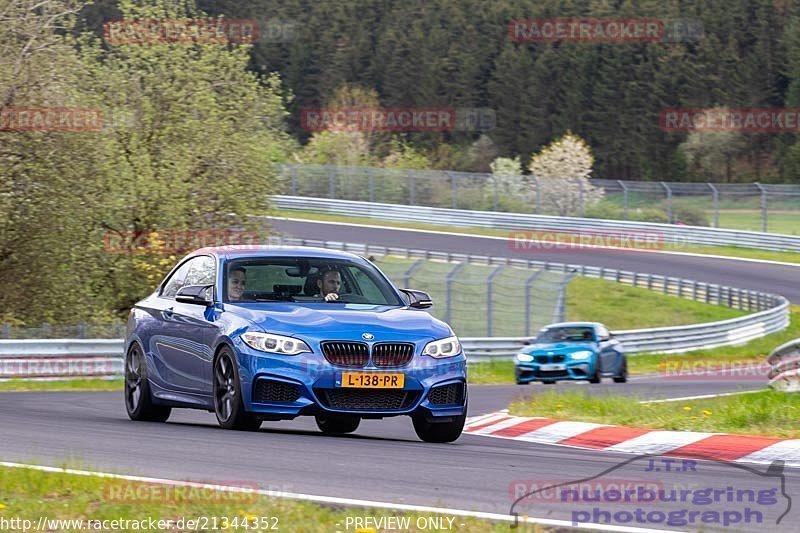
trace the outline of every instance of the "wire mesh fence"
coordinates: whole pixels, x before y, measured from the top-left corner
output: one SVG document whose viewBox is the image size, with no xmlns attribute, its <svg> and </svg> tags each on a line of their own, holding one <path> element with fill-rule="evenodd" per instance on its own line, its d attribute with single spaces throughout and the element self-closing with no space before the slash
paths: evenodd
<svg viewBox="0 0 800 533">
<path fill-rule="evenodd" d="M 436 304 L 430 311 L 432 315 L 449 323 L 457 334 L 465 337 L 486 336 L 513 336 L 530 335 L 548 323 L 565 320 L 565 291 L 572 276 L 568 274 L 504 265 L 491 266 L 457 262 L 394 257 L 388 256 L 373 256 L 374 262 L 398 287 L 421 290 L 429 293 Z"/>
<path fill-rule="evenodd" d="M 603 190 L 603 200 L 589 205 L 581 180 L 564 179 L 576 196 L 576 209 L 571 213 L 562 213 L 542 191 L 541 181 L 534 176 L 517 176 L 517 189 L 509 190 L 509 178 L 490 174 L 444 171 L 292 164 L 283 166 L 284 193 L 291 195 L 449 208 L 575 216 L 672 223 L 791 234 L 800 234 L 800 184 L 646 182 L 600 179 L 590 179 L 590 186 Z"/>
</svg>

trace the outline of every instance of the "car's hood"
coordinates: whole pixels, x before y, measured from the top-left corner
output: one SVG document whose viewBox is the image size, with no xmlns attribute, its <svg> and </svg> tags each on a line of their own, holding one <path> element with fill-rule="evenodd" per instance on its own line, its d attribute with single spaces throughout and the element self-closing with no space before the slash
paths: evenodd
<svg viewBox="0 0 800 533">
<path fill-rule="evenodd" d="M 426 312 L 404 308 L 358 304 L 340 304 L 316 303 L 306 304 L 273 302 L 260 304 L 249 303 L 244 305 L 225 304 L 226 311 L 234 313 L 250 321 L 267 332 L 297 337 L 306 340 L 362 340 L 362 334 L 367 333 L 374 335 L 374 342 L 393 340 L 428 341 L 447 337 L 451 335 L 451 329 L 443 322 L 436 319 Z"/>
<path fill-rule="evenodd" d="M 584 341 L 582 342 L 541 343 L 532 344 L 526 347 L 522 352 L 534 355 L 547 354 L 567 354 L 581 350 L 586 350 L 597 351 L 597 343 L 593 341 Z"/>
</svg>

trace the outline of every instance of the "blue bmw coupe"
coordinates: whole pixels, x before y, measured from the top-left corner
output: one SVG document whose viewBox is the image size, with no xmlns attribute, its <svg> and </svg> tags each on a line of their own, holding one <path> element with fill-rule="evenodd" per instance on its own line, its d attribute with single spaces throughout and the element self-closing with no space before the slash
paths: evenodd
<svg viewBox="0 0 800 533">
<path fill-rule="evenodd" d="M 125 405 L 132 420 L 166 421 L 173 408 L 197 408 L 214 412 L 222 428 L 256 430 L 264 420 L 292 419 L 301 415 L 313 415 L 323 433 L 340 434 L 356 431 L 361 419 L 409 415 L 418 436 L 427 442 L 450 442 L 458 438 L 464 426 L 467 407 L 466 358 L 452 329 L 423 310 L 433 305 L 427 293 L 398 289 L 368 260 L 348 253 L 304 247 L 249 246 L 201 249 L 190 254 L 174 267 L 154 293 L 137 303 L 130 313 L 126 331 Z"/>
<path fill-rule="evenodd" d="M 516 355 L 515 371 L 517 384 L 524 384 L 534 381 L 540 381 L 545 384 L 552 384 L 560 380 L 585 380 L 591 383 L 600 383 L 603 377 L 611 377 L 615 383 L 627 383 L 627 361 L 621 345 L 603 324 L 588 322 L 571 322 L 552 324 L 541 329 L 532 343 Z"/>
</svg>

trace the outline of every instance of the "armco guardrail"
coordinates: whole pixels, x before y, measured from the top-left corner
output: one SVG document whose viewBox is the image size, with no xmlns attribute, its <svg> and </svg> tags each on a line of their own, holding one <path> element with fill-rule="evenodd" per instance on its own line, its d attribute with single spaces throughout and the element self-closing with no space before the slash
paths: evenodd
<svg viewBox="0 0 800 533">
<path fill-rule="evenodd" d="M 0 379 L 27 378 L 105 377 L 121 376 L 123 369 L 123 351 L 124 341 L 120 339 L 24 339 L 20 340 L 0 340 Z"/>
<path fill-rule="evenodd" d="M 785 329 L 789 323 L 789 303 L 783 296 L 671 277 L 591 266 L 400 248 L 291 238 L 274 239 L 274 244 L 311 246 L 348 251 L 363 255 L 395 255 L 492 265 L 502 264 L 562 272 L 604 279 L 695 300 L 754 312 L 738 318 L 700 324 L 618 331 L 612 332 L 623 345 L 626 352 L 631 354 L 647 352 L 671 353 L 740 344 Z M 62 377 L 82 375 L 119 375 L 122 371 L 123 341 L 112 339 L 71 339 L 26 340 L 0 340 L 0 378 L 21 377 Z M 531 339 L 527 337 L 496 337 L 484 338 L 463 336 L 461 340 L 471 362 L 491 360 L 509 360 Z M 23 372 L 26 367 L 31 371 L 27 376 Z"/>
<path fill-rule="evenodd" d="M 773 367 L 769 375 L 770 381 L 770 386 L 778 390 L 789 392 L 796 392 L 800 391 L 800 339 L 794 339 L 774 349 L 768 358 L 768 363 Z"/>
<path fill-rule="evenodd" d="M 278 209 L 307 210 L 335 214 L 367 217 L 391 221 L 502 229 L 519 231 L 524 230 L 575 232 L 600 232 L 608 238 L 629 238 L 633 232 L 647 232 L 658 237 L 662 242 L 680 245 L 688 243 L 706 245 L 728 245 L 780 251 L 800 251 L 800 237 L 787 235 L 670 224 L 541 215 L 501 212 L 464 210 L 318 198 L 276 195 L 271 197 L 272 202 Z"/>
</svg>

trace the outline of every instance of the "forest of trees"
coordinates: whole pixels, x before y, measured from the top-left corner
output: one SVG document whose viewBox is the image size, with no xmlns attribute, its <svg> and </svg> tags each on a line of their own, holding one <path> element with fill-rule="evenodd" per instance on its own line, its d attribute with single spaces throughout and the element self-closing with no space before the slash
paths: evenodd
<svg viewBox="0 0 800 533">
<path fill-rule="evenodd" d="M 200 0 L 199 7 L 213 14 L 256 20 L 264 27 L 288 21 L 294 30 L 283 38 L 261 39 L 252 48 L 250 68 L 258 72 L 277 72 L 294 98 L 288 103 L 290 131 L 304 143 L 309 134 L 298 127 L 300 109 L 324 105 L 344 85 L 376 90 L 381 105 L 389 107 L 489 107 L 496 111 L 497 124 L 475 148 L 479 133 L 406 134 L 405 141 L 425 154 L 433 167 L 487 172 L 492 156 L 520 157 L 525 166 L 534 152 L 570 130 L 588 141 L 595 155 L 595 177 L 650 180 L 779 181 L 800 183 L 800 145 L 795 134 L 707 134 L 665 133 L 659 126 L 659 114 L 664 108 L 751 107 L 767 108 L 800 106 L 800 12 L 794 0 L 491 0 Z M 508 23 L 513 19 L 540 17 L 642 17 L 697 22 L 703 30 L 702 38 L 676 42 L 632 43 L 514 43 L 507 36 Z M 692 148 L 720 157 L 692 158 Z M 714 163 L 721 159 L 730 164 L 727 170 Z"/>
</svg>

